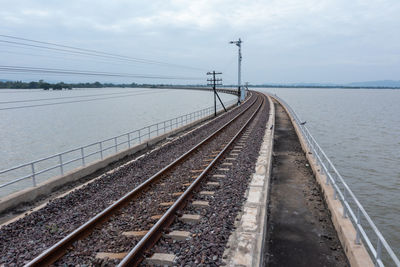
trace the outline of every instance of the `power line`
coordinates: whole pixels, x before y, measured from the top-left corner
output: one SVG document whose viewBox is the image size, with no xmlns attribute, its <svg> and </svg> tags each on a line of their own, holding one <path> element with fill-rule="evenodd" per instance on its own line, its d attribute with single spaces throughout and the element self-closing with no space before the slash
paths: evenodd
<svg viewBox="0 0 400 267">
<path fill-rule="evenodd" d="M 162 90 L 155 92 L 142 93 L 138 94 L 134 94 L 119 96 L 106 97 L 100 98 L 88 99 L 82 100 L 68 101 L 52 103 L 42 104 L 32 105 L 28 105 L 12 107 L 0 108 L 0 111 L 4 110 L 8 110 L 19 109 L 37 107 L 48 106 L 64 104 L 76 103 L 85 102 L 90 102 L 99 100 L 103 100 L 108 99 L 125 97 L 129 96 L 146 95 L 151 94 L 162 93 L 170 91 L 170 90 Z"/>
<path fill-rule="evenodd" d="M 46 101 L 53 100 L 66 99 L 81 98 L 97 96 L 110 95 L 131 94 L 128 92 L 119 92 L 117 93 L 96 94 L 79 96 L 58 97 L 52 98 L 34 99 L 19 100 L 11 101 L 4 101 L 0 102 L 0 104 L 9 104 L 18 103 L 31 102 Z M 144 89 L 146 90 L 137 90 L 135 93 L 148 91 L 148 89 Z"/>
<path fill-rule="evenodd" d="M 190 69 L 199 70 L 203 71 L 204 69 L 199 68 L 195 67 L 176 64 L 169 63 L 160 61 L 151 60 L 140 58 L 133 57 L 112 53 L 100 51 L 99 50 L 87 49 L 71 46 L 56 44 L 57 43 L 46 42 L 14 36 L 8 35 L 4 35 L 0 34 L 0 37 L 6 38 L 23 41 L 31 42 L 39 44 L 49 45 L 55 47 L 51 47 L 26 43 L 17 42 L 4 40 L 0 40 L 0 42 L 19 45 L 52 50 L 84 55 L 88 55 L 93 56 L 109 58 L 123 60 L 137 62 L 135 63 L 153 64 L 169 66 L 180 68 L 185 68 Z M 54 48 L 59 47 L 61 48 Z"/>
<path fill-rule="evenodd" d="M 40 57 L 48 59 L 50 58 L 52 59 L 56 59 L 71 60 L 71 56 L 78 57 L 77 60 L 85 61 L 88 59 L 84 58 L 83 58 L 79 55 L 71 54 L 60 52 L 57 54 L 53 55 L 45 54 L 47 55 L 41 54 L 25 53 L 21 52 L 6 50 L 0 50 L 0 53 L 5 53 L 19 55 L 27 56 Z M 118 64 L 131 64 L 130 62 L 122 61 L 115 61 L 115 63 L 111 60 L 101 58 L 97 59 L 91 58 L 91 62 L 104 63 L 112 63 L 114 67 L 116 62 Z M 6 46 L 11 47 L 13 46 L 6 45 Z M 72 60 L 76 60 L 77 59 L 74 59 Z"/>
<path fill-rule="evenodd" d="M 80 75 L 89 76 L 96 76 L 119 77 L 129 77 L 133 78 L 156 79 L 179 80 L 201 80 L 204 78 L 198 77 L 191 77 L 169 76 L 151 75 L 139 74 L 121 73 L 101 72 L 81 70 L 60 69 L 40 68 L 35 67 L 13 66 L 8 66 L 0 65 L 0 72 L 4 72 L 27 73 L 33 73 L 56 74 Z"/>
</svg>

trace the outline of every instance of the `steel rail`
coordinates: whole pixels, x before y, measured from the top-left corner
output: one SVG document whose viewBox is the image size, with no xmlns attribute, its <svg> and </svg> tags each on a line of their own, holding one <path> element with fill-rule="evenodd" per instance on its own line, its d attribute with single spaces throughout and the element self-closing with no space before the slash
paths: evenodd
<svg viewBox="0 0 400 267">
<path fill-rule="evenodd" d="M 244 114 L 257 102 L 258 96 L 252 103 L 237 115 L 200 142 L 171 163 L 146 180 L 138 186 L 126 194 L 107 208 L 102 211 L 85 223 L 52 246 L 28 263 L 25 266 L 49 266 L 65 254 L 65 253 L 72 245 L 76 241 L 86 236 L 92 232 L 94 228 L 102 223 L 110 217 L 116 212 L 126 205 L 136 197 L 145 191 L 148 187 L 159 179 L 159 178 L 181 162 L 203 145 L 208 142 L 228 126 L 231 124 Z"/>
<path fill-rule="evenodd" d="M 184 192 L 164 214 L 157 222 L 126 256 L 119 264 L 118 267 L 132 266 L 136 266 L 143 260 L 143 256 L 145 252 L 149 250 L 158 240 L 162 235 L 162 231 L 168 227 L 174 220 L 176 215 L 176 212 L 184 207 L 191 196 L 193 192 L 198 186 L 208 172 L 235 141 L 238 137 L 249 124 L 255 117 L 261 107 L 265 105 L 265 95 L 261 100 L 260 104 L 250 117 L 235 135 L 229 142 L 191 184 Z"/>
</svg>

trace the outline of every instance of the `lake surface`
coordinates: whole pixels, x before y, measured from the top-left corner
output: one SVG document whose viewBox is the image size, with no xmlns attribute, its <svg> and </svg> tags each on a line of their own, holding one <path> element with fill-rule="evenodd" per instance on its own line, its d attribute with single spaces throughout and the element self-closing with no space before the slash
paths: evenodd
<svg viewBox="0 0 400 267">
<path fill-rule="evenodd" d="M 127 88 L 103 88 L 99 89 L 78 89 L 62 91 L 26 90 L 0 90 L 0 170 L 9 168 L 58 153 L 105 139 L 169 119 L 209 107 L 213 105 L 213 93 L 205 91 L 161 89 Z M 237 98 L 232 95 L 220 94 L 223 101 L 227 102 Z M 0 176 L 0 185 L 9 179 Z M 16 184 L 14 188 L 21 188 Z"/>
<path fill-rule="evenodd" d="M 378 89 L 310 89 L 269 88 L 259 90 L 273 93 L 285 100 L 299 115 L 324 150 L 330 158 L 366 210 L 383 234 L 398 256 L 400 255 L 400 90 Z"/>
</svg>

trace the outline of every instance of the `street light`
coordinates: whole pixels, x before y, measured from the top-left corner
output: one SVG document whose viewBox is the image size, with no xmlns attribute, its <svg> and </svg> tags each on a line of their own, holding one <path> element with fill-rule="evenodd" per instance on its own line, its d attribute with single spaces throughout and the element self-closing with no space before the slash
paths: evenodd
<svg viewBox="0 0 400 267">
<path fill-rule="evenodd" d="M 236 44 L 237 47 L 238 45 L 238 104 L 242 101 L 243 101 L 245 97 L 244 92 L 244 90 L 241 90 L 241 62 L 242 58 L 241 51 L 241 47 L 242 39 L 241 41 L 240 37 L 238 41 L 230 41 L 230 44 Z"/>
</svg>

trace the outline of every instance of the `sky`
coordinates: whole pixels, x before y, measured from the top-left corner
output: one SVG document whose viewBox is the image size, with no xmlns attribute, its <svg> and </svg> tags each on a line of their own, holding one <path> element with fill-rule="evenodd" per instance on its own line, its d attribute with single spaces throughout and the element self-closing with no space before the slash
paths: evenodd
<svg viewBox="0 0 400 267">
<path fill-rule="evenodd" d="M 59 75 L 0 72 L 0 79 L 23 80 L 57 80 L 70 82 L 83 81 L 157 83 L 176 83 L 205 84 L 207 77 L 206 72 L 214 70 L 222 72 L 223 84 L 237 84 L 237 47 L 228 42 L 242 38 L 242 81 L 252 84 L 275 83 L 344 83 L 379 80 L 400 80 L 400 0 L 300 0 L 245 0 L 156 0 L 148 1 L 126 0 L 68 0 L 0 0 L 0 34 L 122 55 L 127 57 L 162 62 L 153 64 L 126 61 L 75 54 L 10 43 L 22 41 L 0 36 L 0 66 L 8 66 L 65 69 L 71 70 L 137 74 L 158 77 L 154 78 Z M 161 76 L 180 79 L 157 79 Z"/>
</svg>

